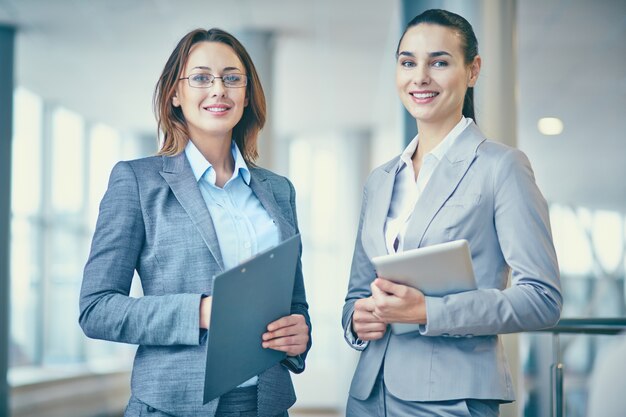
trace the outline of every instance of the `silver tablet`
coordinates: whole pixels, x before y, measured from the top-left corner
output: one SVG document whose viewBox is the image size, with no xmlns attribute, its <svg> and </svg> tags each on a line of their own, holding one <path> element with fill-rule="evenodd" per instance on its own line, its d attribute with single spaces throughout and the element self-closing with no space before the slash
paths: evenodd
<svg viewBox="0 0 626 417">
<path fill-rule="evenodd" d="M 388 279 L 394 282 L 410 286 L 418 289 L 426 295 L 439 297 L 450 294 L 477 289 L 468 242 L 464 239 L 448 242 L 410 250 L 394 254 L 374 257 L 372 261 L 379 277 Z M 415 324 L 393 324 L 392 329 L 395 334 L 418 330 L 419 326 Z"/>
</svg>

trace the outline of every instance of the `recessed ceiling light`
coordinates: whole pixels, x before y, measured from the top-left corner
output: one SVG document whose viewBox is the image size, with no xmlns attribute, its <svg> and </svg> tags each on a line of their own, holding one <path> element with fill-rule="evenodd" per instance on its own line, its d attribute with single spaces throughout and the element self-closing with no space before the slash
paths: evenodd
<svg viewBox="0 0 626 417">
<path fill-rule="evenodd" d="M 549 117 L 539 119 L 538 124 L 538 129 L 542 134 L 547 135 L 558 135 L 562 133 L 563 129 L 563 122 L 559 118 Z"/>
</svg>

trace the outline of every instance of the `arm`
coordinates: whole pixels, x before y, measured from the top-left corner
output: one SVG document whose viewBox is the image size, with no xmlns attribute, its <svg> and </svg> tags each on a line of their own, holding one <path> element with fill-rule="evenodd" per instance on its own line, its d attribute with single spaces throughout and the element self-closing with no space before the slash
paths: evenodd
<svg viewBox="0 0 626 417">
<path fill-rule="evenodd" d="M 364 188 L 363 199 L 351 269 L 348 291 L 343 309 L 342 324 L 344 331 L 344 336 L 349 346 L 357 350 L 363 350 L 368 346 L 368 341 L 382 338 L 386 330 L 386 323 L 374 316 L 373 312 L 375 307 L 371 295 L 370 284 L 376 277 L 376 272 L 362 246 L 362 229 L 367 203 L 367 189 Z"/>
<path fill-rule="evenodd" d="M 515 149 L 509 149 L 497 163 L 493 175 L 494 222 L 500 249 L 505 261 L 512 271 L 511 286 L 505 290 L 493 289 L 484 289 L 446 296 L 441 298 L 426 297 L 427 323 L 422 334 L 430 336 L 449 335 L 487 335 L 534 330 L 552 326 L 559 320 L 562 304 L 558 266 L 550 229 L 547 204 L 536 185 L 530 163 L 523 153 Z"/>
<path fill-rule="evenodd" d="M 125 162 L 120 162 L 112 170 L 108 188 L 102 200 L 89 258 L 85 267 L 80 297 L 80 313 L 79 322 L 87 337 L 127 343 L 150 345 L 198 345 L 203 333 L 199 330 L 201 294 L 174 294 L 136 298 L 129 297 L 130 286 L 145 240 L 145 232 L 137 179 L 131 166 Z"/>
</svg>

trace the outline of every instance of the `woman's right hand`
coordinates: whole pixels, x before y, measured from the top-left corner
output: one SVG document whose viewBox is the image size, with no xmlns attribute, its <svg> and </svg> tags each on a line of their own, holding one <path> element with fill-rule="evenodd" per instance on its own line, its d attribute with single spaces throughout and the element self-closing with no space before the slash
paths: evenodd
<svg viewBox="0 0 626 417">
<path fill-rule="evenodd" d="M 375 305 L 374 301 L 372 297 L 360 299 L 355 302 L 355 308 L 352 319 L 352 328 L 354 332 L 360 340 L 365 341 L 377 340 L 383 337 L 387 328 L 387 324 L 374 315 Z"/>
<path fill-rule="evenodd" d="M 199 326 L 203 329 L 208 329 L 210 324 L 211 311 L 212 301 L 212 296 L 208 296 L 201 299 L 199 321 L 200 321 Z"/>
</svg>

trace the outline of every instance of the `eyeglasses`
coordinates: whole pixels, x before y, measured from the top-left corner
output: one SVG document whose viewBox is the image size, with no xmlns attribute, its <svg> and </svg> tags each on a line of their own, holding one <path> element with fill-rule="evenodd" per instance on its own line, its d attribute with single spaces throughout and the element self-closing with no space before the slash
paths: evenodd
<svg viewBox="0 0 626 417">
<path fill-rule="evenodd" d="M 182 77 L 178 80 L 187 80 L 190 87 L 197 88 L 207 88 L 212 86 L 215 79 L 221 79 L 225 87 L 232 88 L 236 88 L 245 87 L 247 84 L 247 76 L 239 73 L 230 73 L 219 77 L 209 73 L 195 73 L 197 74 L 192 74 L 187 77 Z"/>
</svg>

